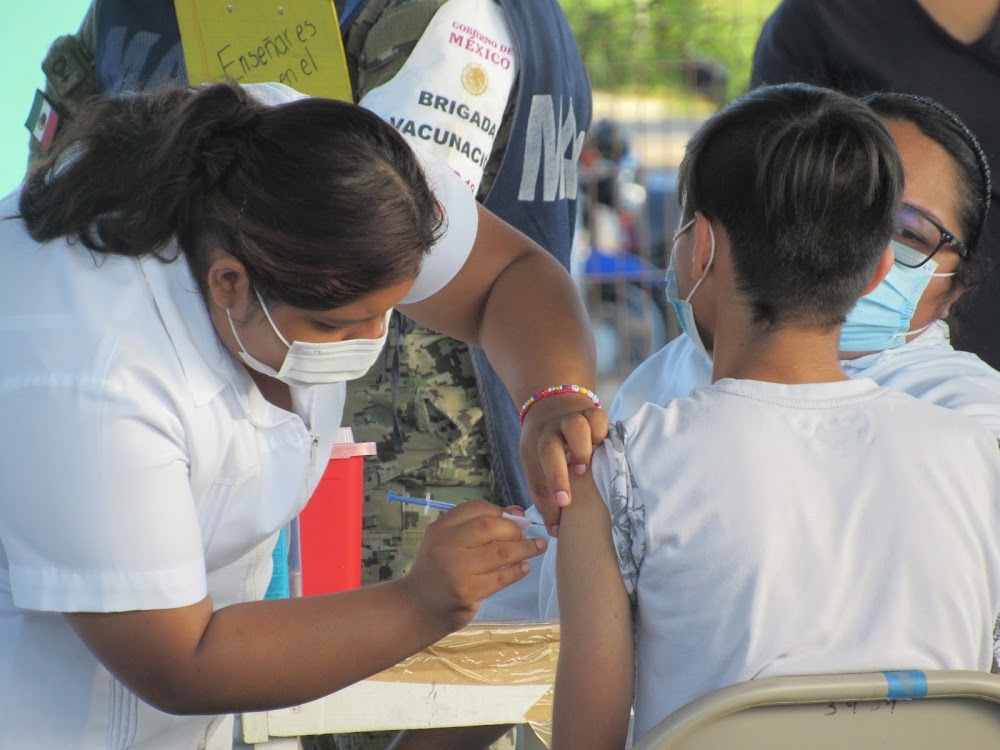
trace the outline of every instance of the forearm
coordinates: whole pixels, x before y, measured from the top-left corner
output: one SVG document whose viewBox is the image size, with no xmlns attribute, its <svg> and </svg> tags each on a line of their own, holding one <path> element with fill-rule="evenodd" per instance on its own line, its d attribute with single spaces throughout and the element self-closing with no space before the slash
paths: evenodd
<svg viewBox="0 0 1000 750">
<path fill-rule="evenodd" d="M 555 693 L 553 749 L 620 749 L 625 746 L 634 686 L 634 647 L 630 606 L 620 574 L 612 539 L 609 514 L 589 476 L 572 481 L 573 504 L 563 510 L 557 554 L 557 575 L 561 630 L 559 659 Z"/>
<path fill-rule="evenodd" d="M 220 704 L 213 711 L 251 710 L 300 703 L 326 695 L 393 665 L 442 638 L 450 629 L 421 618 L 420 612 L 407 597 L 405 579 L 338 595 L 258 602 L 225 608 L 214 614 L 193 660 L 191 674 L 200 676 L 186 687 L 195 712 L 217 699 Z M 215 679 L 200 679 L 210 673 Z"/>
<path fill-rule="evenodd" d="M 482 347 L 517 407 L 539 391 L 554 385 L 578 385 L 593 390 L 595 385 L 595 348 L 588 318 L 572 278 L 553 257 L 524 235 L 479 206 L 477 238 L 460 272 L 442 289 L 426 299 L 405 306 L 404 314 L 439 332 Z M 520 447 L 527 487 L 551 531 L 558 522 L 558 505 L 569 503 L 567 455 L 574 472 L 586 469 L 593 448 L 607 433 L 607 419 L 586 394 L 563 392 L 559 397 L 540 401 L 529 411 L 521 432 Z"/>
<path fill-rule="evenodd" d="M 115 675 L 150 704 L 171 713 L 222 713 L 268 709 L 317 699 L 393 665 L 446 635 L 450 628 L 425 620 L 407 592 L 405 579 L 336 595 L 262 601 L 229 606 L 212 613 L 209 599 L 198 605 L 205 608 L 202 622 L 179 610 L 173 625 L 162 626 L 159 646 L 166 646 L 174 656 L 170 660 L 134 653 L 128 673 Z M 113 630 L 104 630 L 97 641 L 89 639 L 88 644 L 100 658 L 102 648 L 121 649 L 121 645 Z M 75 627 L 79 618 L 102 617 L 93 615 L 71 615 Z M 142 617 L 144 613 L 126 613 L 125 617 Z M 121 627 L 134 627 L 134 621 Z"/>
<path fill-rule="evenodd" d="M 316 699 L 384 669 L 417 652 L 470 621 L 482 600 L 523 577 L 530 568 L 526 561 L 545 549 L 544 540 L 526 538 L 516 523 L 503 517 L 498 506 L 472 499 L 428 525 L 409 574 L 400 580 L 332 595 L 237 604 L 214 611 L 210 597 L 190 605 L 164 609 L 117 612 L 68 613 L 64 616 L 90 651 L 122 683 L 153 706 L 170 713 L 214 713 L 268 709 Z"/>
</svg>

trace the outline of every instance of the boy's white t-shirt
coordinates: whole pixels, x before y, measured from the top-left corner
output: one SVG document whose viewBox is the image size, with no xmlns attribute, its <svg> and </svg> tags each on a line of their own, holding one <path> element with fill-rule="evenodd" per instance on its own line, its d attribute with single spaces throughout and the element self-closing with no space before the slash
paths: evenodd
<svg viewBox="0 0 1000 750">
<path fill-rule="evenodd" d="M 992 657 L 992 627 L 1000 607 L 1000 454 L 993 436 L 965 418 L 865 380 L 794 386 L 725 379 L 663 407 L 647 404 L 625 423 L 618 423 L 593 460 L 594 477 L 611 511 L 623 578 L 637 600 L 635 736 L 639 736 L 691 699 L 730 684 L 765 676 L 901 669 L 989 669 Z"/>
</svg>

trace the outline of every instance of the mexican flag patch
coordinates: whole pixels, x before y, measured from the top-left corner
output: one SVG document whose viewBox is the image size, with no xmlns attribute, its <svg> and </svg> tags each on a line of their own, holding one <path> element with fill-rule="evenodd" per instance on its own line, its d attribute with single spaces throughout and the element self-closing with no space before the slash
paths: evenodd
<svg viewBox="0 0 1000 750">
<path fill-rule="evenodd" d="M 25 127 L 31 132 L 33 137 L 44 147 L 48 147 L 52 143 L 59 125 L 60 117 L 58 112 L 41 91 L 36 90 L 36 92 L 30 113 L 25 123 Z"/>
</svg>

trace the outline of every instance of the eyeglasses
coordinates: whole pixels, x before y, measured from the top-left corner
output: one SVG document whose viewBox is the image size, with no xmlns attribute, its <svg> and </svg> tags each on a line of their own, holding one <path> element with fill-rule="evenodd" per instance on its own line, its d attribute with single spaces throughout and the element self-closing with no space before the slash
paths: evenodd
<svg viewBox="0 0 1000 750">
<path fill-rule="evenodd" d="M 922 211 L 908 204 L 902 204 L 895 218 L 892 240 L 915 252 L 911 253 L 896 251 L 894 261 L 911 268 L 919 268 L 934 256 L 944 245 L 950 245 L 962 259 L 967 259 L 969 252 L 963 242 Z"/>
</svg>

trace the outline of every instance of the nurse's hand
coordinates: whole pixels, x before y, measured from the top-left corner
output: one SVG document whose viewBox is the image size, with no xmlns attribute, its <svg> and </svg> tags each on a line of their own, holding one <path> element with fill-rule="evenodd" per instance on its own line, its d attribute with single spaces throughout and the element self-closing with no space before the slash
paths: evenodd
<svg viewBox="0 0 1000 750">
<path fill-rule="evenodd" d="M 523 424 L 520 445 L 520 455 L 533 501 L 545 522 L 548 532 L 557 537 L 561 509 L 571 503 L 569 472 L 579 475 L 586 474 L 594 447 L 601 444 L 608 434 L 609 422 L 606 412 L 595 406 L 589 397 L 577 394 L 560 394 L 534 402 L 528 411 Z"/>
<path fill-rule="evenodd" d="M 530 568 L 526 560 L 542 553 L 547 545 L 544 539 L 527 539 L 516 523 L 501 516 L 503 509 L 482 500 L 472 500 L 459 505 L 428 526 L 409 574 L 402 580 L 414 603 L 426 616 L 449 632 L 459 629 L 470 622 L 484 599 L 524 577 Z"/>
</svg>

